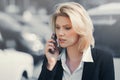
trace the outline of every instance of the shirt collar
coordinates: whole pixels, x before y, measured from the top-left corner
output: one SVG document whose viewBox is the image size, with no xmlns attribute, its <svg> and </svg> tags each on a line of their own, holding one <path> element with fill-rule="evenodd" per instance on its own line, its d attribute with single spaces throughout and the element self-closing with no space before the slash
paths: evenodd
<svg viewBox="0 0 120 80">
<path fill-rule="evenodd" d="M 83 62 L 94 62 L 92 56 L 91 52 L 91 48 L 89 47 L 88 49 L 83 52 L 82 61 Z M 61 60 L 67 61 L 66 60 L 66 56 L 65 51 L 66 53 L 65 49 L 63 49 L 60 55 L 61 55 Z"/>
<path fill-rule="evenodd" d="M 91 47 L 88 47 L 88 49 L 84 51 L 82 59 L 83 62 L 94 62 L 93 59 L 91 51 Z"/>
</svg>

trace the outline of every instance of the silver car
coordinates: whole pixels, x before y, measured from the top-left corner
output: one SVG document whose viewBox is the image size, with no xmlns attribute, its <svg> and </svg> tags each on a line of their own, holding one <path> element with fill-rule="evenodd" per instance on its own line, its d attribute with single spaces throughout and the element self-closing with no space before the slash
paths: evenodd
<svg viewBox="0 0 120 80">
<path fill-rule="evenodd" d="M 22 80 L 22 78 L 28 78 L 28 79 L 32 77 L 33 73 L 33 59 L 31 55 L 21 52 L 11 49 L 6 49 L 4 50 L 0 50 L 0 80 Z"/>
</svg>

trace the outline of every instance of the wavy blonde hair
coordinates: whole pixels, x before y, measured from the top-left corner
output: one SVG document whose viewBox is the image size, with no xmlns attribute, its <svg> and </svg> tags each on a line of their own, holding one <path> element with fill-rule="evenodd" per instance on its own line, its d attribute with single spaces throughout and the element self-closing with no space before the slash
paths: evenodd
<svg viewBox="0 0 120 80">
<path fill-rule="evenodd" d="M 72 26 L 76 33 L 80 36 L 79 41 L 79 45 L 78 49 L 81 51 L 84 51 L 85 50 L 90 46 L 94 47 L 94 43 L 95 43 L 94 39 L 93 34 L 94 29 L 93 24 L 87 12 L 79 3 L 71 2 L 65 2 L 67 3 L 62 3 L 58 4 L 56 9 L 52 17 L 52 22 L 53 30 L 55 30 L 54 27 L 55 29 L 55 24 L 57 16 L 63 16 L 67 17 L 71 20 Z"/>
</svg>

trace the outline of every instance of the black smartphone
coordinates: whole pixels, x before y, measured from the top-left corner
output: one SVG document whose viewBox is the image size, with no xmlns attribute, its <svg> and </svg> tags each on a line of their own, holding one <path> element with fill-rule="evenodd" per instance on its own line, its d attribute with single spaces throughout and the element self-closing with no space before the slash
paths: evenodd
<svg viewBox="0 0 120 80">
<path fill-rule="evenodd" d="M 51 37 L 55 42 L 53 43 L 55 47 L 54 50 L 49 49 L 49 51 L 52 55 L 53 54 L 57 51 L 59 51 L 60 54 L 62 48 L 60 47 L 57 41 L 57 37 L 55 33 L 53 33 Z"/>
</svg>

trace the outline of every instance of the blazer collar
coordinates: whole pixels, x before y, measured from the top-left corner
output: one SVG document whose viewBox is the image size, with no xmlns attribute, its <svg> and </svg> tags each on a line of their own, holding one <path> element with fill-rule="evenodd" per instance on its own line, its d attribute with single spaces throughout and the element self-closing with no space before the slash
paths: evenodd
<svg viewBox="0 0 120 80">
<path fill-rule="evenodd" d="M 95 63 L 93 62 L 84 62 L 83 74 L 82 75 L 82 80 L 91 80 L 93 73 L 95 65 Z M 92 53 L 93 61 L 95 56 L 94 54 L 95 54 L 95 51 L 92 49 L 91 48 Z M 94 55 L 94 56 L 93 56 L 93 55 Z"/>
</svg>

